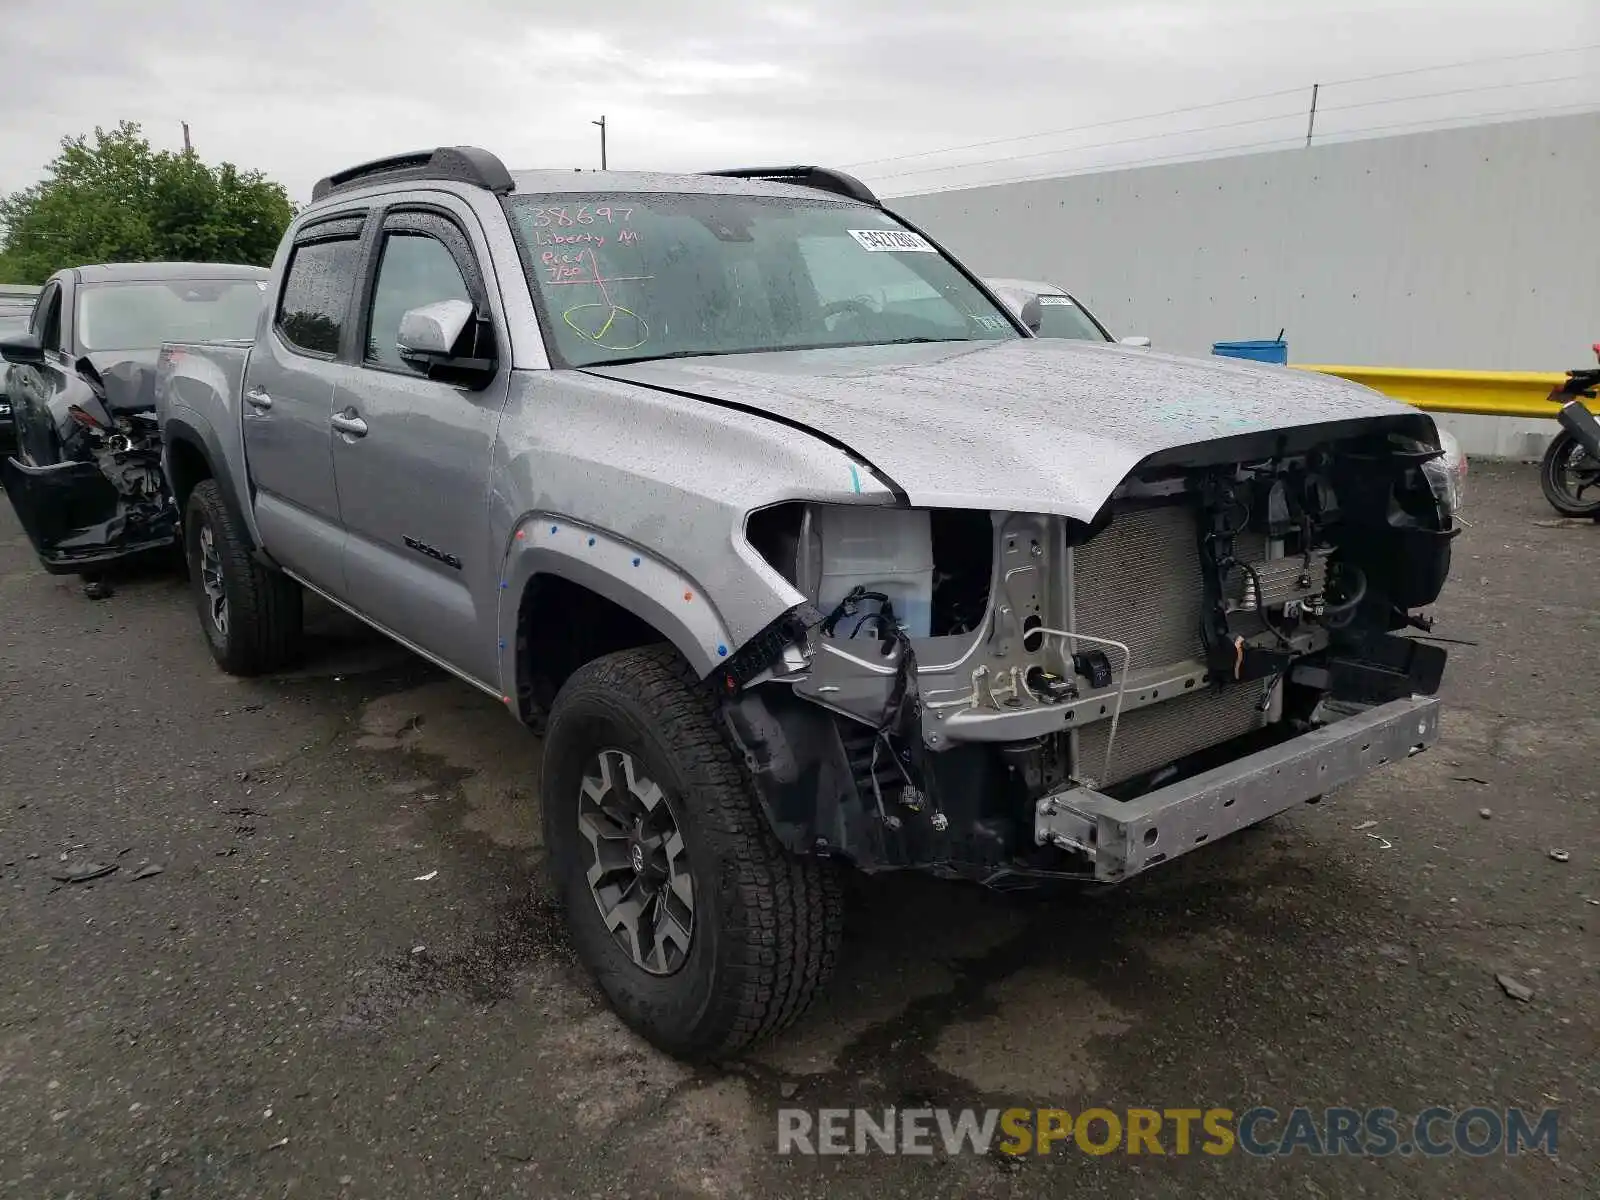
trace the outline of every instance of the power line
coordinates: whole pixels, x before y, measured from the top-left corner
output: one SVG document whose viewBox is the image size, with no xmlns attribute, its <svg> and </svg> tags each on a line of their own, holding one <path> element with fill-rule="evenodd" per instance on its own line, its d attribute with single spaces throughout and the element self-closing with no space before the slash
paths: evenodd
<svg viewBox="0 0 1600 1200">
<path fill-rule="evenodd" d="M 1577 47 L 1569 47 L 1470 60 L 1437 66 L 1421 67 L 1332 81 L 1329 86 L 1344 86 L 1384 79 L 1396 78 L 1435 71 L 1458 69 L 1474 66 L 1495 64 L 1572 53 L 1581 53 L 1600 49 L 1600 42 Z"/>
<path fill-rule="evenodd" d="M 1357 102 L 1341 105 L 1323 106 L 1320 112 L 1324 113 L 1471 94 L 1487 91 L 1546 85 L 1593 78 L 1586 74 L 1482 85 L 1460 89 Z"/>
<path fill-rule="evenodd" d="M 1098 164 L 1073 170 L 1057 171 L 991 180 L 969 182 L 929 189 L 924 192 L 902 192 L 895 195 L 927 195 L 1059 178 L 1074 174 L 1091 173 L 1102 170 L 1121 169 L 1166 162 L 1261 149 L 1303 144 L 1303 135 L 1209 149 L 1200 149 L 1141 159 Z"/>
<path fill-rule="evenodd" d="M 1304 86 L 1181 107 L 1158 112 L 1021 135 L 1016 135 L 936 149 L 843 164 L 848 169 L 894 162 L 1047 137 L 1208 110 L 1246 102 L 1303 94 Z M 1600 42 L 1577 47 L 1570 47 L 1468 60 L 1447 64 L 1413 68 L 1334 80 L 1323 83 L 1322 87 L 1344 86 L 1426 73 L 1599 50 Z"/>
<path fill-rule="evenodd" d="M 947 171 L 954 171 L 1058 154 L 1067 155 L 1088 150 L 1109 148 L 1141 142 L 1242 127 L 1300 117 L 1297 111 L 1204 126 L 1171 130 L 1097 143 L 1052 148 L 1036 152 L 920 168 L 903 171 L 870 175 L 876 181 Z M 1319 111 L 1327 113 L 1524 87 L 1555 84 L 1591 78 L 1582 74 L 1533 80 L 1482 85 L 1466 88 L 1365 101 L 1342 105 L 1323 105 Z"/>
<path fill-rule="evenodd" d="M 1170 162 L 1220 157 L 1252 151 L 1303 145 L 1303 135 L 1266 141 L 1194 150 L 1134 160 L 1124 160 L 1034 174 L 960 183 L 919 192 L 900 192 L 884 197 L 918 196 L 1063 178 L 1077 175 L 1127 169 Z M 1600 107 L 1591 101 L 1572 104 L 1465 114 L 1458 117 L 1423 119 L 1337 131 L 1327 137 L 1323 145 L 1337 144 L 1368 134 L 1439 125 L 1446 122 L 1463 122 L 1509 117 L 1540 115 L 1548 116 L 1600 112 Z"/>
<path fill-rule="evenodd" d="M 874 180 L 890 179 L 943 171 L 949 171 L 1058 154 L 1069 154 L 1085 150 L 1114 147 L 1138 142 L 1239 127 L 1288 119 L 1298 119 L 1302 114 L 1299 110 L 1243 120 L 1149 134 L 1103 142 L 1066 147 L 1056 147 L 1026 154 L 1002 156 L 998 158 L 922 168 L 885 174 L 872 174 Z"/>
<path fill-rule="evenodd" d="M 1118 125 L 1217 108 L 1257 100 L 1302 94 L 1304 88 L 1293 88 L 1172 109 L 1161 112 L 1121 118 L 1029 134 L 1011 136 L 939 149 L 843 164 L 847 169 L 882 163 L 888 163 L 969 149 L 980 148 L 1043 137 L 1094 130 Z"/>
</svg>

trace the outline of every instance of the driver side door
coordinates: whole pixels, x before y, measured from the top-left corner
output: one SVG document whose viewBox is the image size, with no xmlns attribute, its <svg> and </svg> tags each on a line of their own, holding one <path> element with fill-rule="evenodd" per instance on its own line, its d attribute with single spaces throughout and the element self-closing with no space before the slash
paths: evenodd
<svg viewBox="0 0 1600 1200">
<path fill-rule="evenodd" d="M 491 458 L 510 378 L 504 318 L 481 264 L 489 260 L 481 229 L 470 209 L 443 195 L 427 203 L 393 207 L 385 214 L 367 275 L 360 360 L 341 372 L 334 398 L 334 465 L 346 538 L 346 569 L 351 601 L 360 612 L 408 642 L 493 690 L 487 682 L 497 679 L 498 555 L 490 541 L 488 516 Z M 396 346 L 401 318 L 408 310 L 448 300 L 467 300 L 476 312 L 477 357 L 497 360 L 492 376 L 467 382 L 440 377 L 402 356 Z"/>
</svg>

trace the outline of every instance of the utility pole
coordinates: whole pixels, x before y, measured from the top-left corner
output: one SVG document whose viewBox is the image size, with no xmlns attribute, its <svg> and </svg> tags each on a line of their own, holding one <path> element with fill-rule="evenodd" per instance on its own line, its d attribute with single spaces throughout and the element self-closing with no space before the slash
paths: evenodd
<svg viewBox="0 0 1600 1200">
<path fill-rule="evenodd" d="M 607 170 L 607 148 L 606 141 L 607 125 L 606 118 L 603 114 L 600 119 L 591 122 L 591 124 L 598 126 L 600 130 L 601 171 Z"/>
<path fill-rule="evenodd" d="M 1319 84 L 1314 83 L 1312 88 L 1310 109 L 1306 139 L 1306 148 L 1310 147 L 1312 143 L 1319 88 Z"/>
<path fill-rule="evenodd" d="M 183 133 L 184 150 L 186 155 L 192 152 L 189 124 L 185 121 L 181 122 Z"/>
</svg>

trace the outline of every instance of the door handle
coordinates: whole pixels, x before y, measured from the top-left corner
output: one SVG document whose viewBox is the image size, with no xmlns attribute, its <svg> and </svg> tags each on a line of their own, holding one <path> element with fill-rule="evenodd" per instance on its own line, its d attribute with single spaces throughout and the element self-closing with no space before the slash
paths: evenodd
<svg viewBox="0 0 1600 1200">
<path fill-rule="evenodd" d="M 334 414 L 331 419 L 331 424 L 333 428 L 343 434 L 353 437 L 364 437 L 368 432 L 368 424 L 357 415 L 353 409 L 348 409 L 343 412 Z"/>
<path fill-rule="evenodd" d="M 245 400 L 253 407 L 259 410 L 267 410 L 271 408 L 273 403 L 271 396 L 260 388 L 253 388 L 245 392 Z"/>
</svg>

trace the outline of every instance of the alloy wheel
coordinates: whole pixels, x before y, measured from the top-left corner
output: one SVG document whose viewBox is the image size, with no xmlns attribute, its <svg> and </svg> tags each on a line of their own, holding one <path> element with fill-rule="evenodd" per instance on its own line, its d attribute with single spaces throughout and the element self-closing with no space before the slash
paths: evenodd
<svg viewBox="0 0 1600 1200">
<path fill-rule="evenodd" d="M 587 852 L 586 879 L 605 927 L 638 967 L 653 975 L 671 975 L 686 962 L 694 930 L 694 893 L 687 852 L 674 807 L 662 788 L 646 775 L 632 755 L 620 749 L 604 749 L 592 759 L 580 786 L 577 822 Z"/>
<path fill-rule="evenodd" d="M 208 524 L 202 524 L 198 533 L 198 540 L 200 560 L 200 581 L 206 599 L 209 618 L 219 634 L 225 639 L 228 633 L 228 606 L 220 556 L 212 530 Z"/>
</svg>

